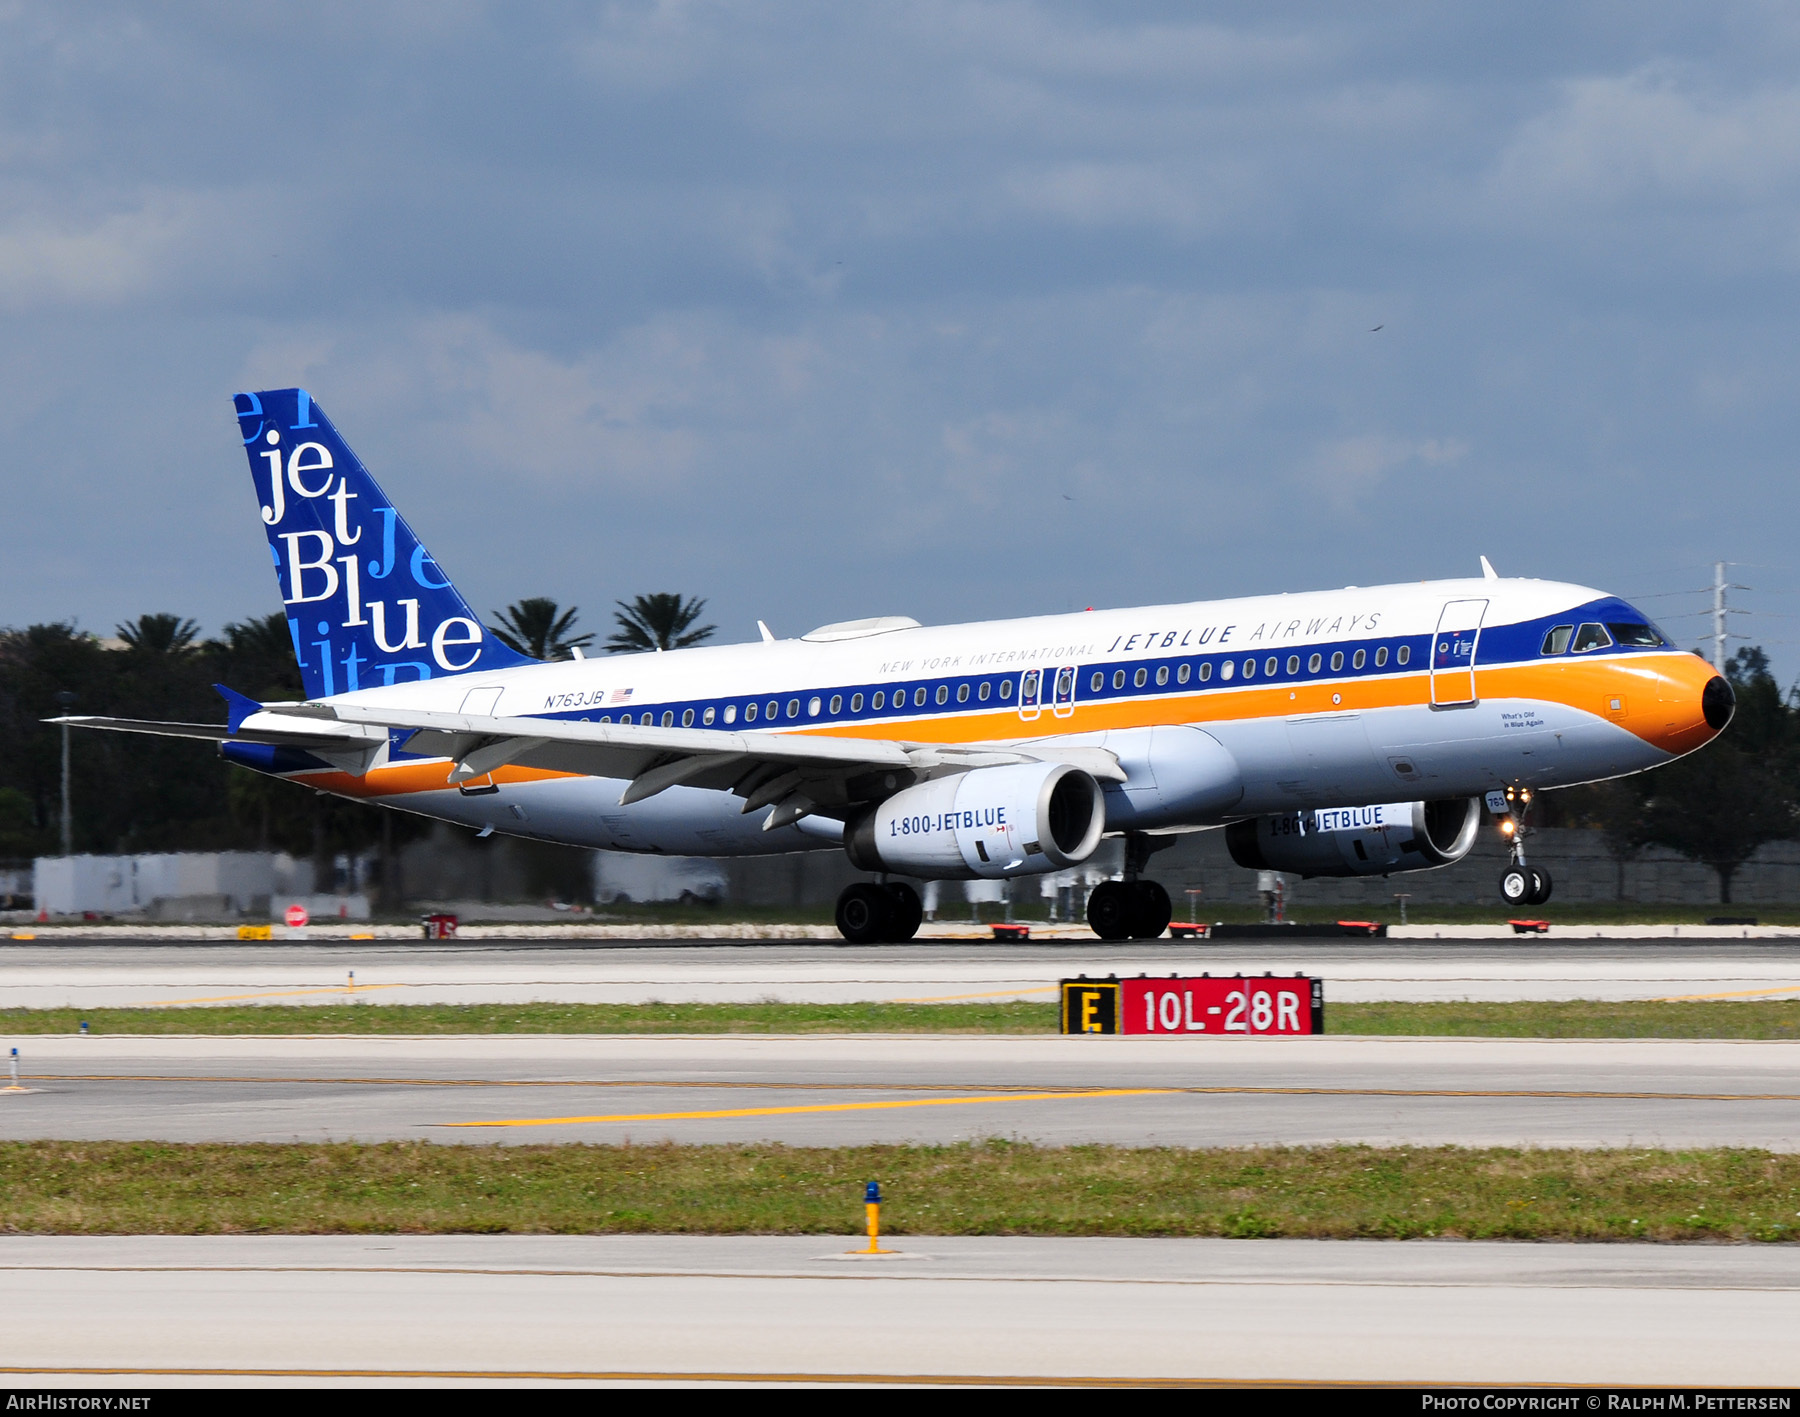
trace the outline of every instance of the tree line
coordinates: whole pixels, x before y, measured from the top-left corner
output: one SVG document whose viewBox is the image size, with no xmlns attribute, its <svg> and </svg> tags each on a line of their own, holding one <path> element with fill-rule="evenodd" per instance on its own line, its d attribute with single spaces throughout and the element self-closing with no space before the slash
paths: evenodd
<svg viewBox="0 0 1800 1417">
<path fill-rule="evenodd" d="M 305 697 L 286 619 L 282 613 L 226 624 L 218 637 L 203 639 L 193 618 L 154 612 L 120 624 L 111 643 L 66 621 L 0 631 L 0 858 L 16 860 L 61 852 L 61 731 L 44 720 L 66 713 L 214 724 L 225 717 L 214 684 L 224 684 L 263 702 Z M 71 845 L 76 854 L 271 849 L 314 860 L 316 881 L 330 881 L 330 862 L 339 854 L 379 853 L 382 903 L 398 909 L 403 888 L 395 863 L 398 848 L 430 827 L 422 818 L 324 795 L 226 763 L 206 741 L 73 730 L 70 755 Z M 709 639 L 717 627 L 697 624 L 705 601 L 660 592 L 619 602 L 605 650 L 615 653 L 683 647 Z M 543 660 L 568 659 L 595 639 L 577 631 L 578 610 L 540 597 L 523 599 L 494 616 L 493 632 L 520 652 Z M 574 900 L 586 895 L 587 853 L 532 843 L 528 865 L 546 891 Z"/>
</svg>

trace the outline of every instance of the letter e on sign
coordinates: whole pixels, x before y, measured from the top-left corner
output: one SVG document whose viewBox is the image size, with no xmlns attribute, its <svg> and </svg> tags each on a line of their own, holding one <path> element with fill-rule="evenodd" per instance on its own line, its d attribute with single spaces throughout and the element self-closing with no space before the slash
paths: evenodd
<svg viewBox="0 0 1800 1417">
<path fill-rule="evenodd" d="M 1116 980 L 1061 980 L 1061 1031 L 1066 1034 L 1112 1034 L 1118 1031 L 1118 1005 L 1120 985 Z"/>
</svg>

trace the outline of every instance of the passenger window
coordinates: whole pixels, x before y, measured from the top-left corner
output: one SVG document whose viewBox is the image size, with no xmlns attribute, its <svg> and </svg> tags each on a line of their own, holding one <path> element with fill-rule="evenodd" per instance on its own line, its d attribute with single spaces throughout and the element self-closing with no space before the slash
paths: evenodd
<svg viewBox="0 0 1800 1417">
<path fill-rule="evenodd" d="M 1308 666 L 1308 673 L 1319 673 L 1322 663 L 1322 656 L 1318 653 L 1314 653 L 1309 657 Z"/>
<path fill-rule="evenodd" d="M 1199 681 L 1204 682 L 1209 681 L 1212 676 L 1213 667 L 1211 662 L 1203 662 L 1199 668 Z"/>
<path fill-rule="evenodd" d="M 737 710 L 735 705 L 727 705 L 724 710 L 723 715 L 723 721 L 726 725 L 730 725 L 735 721 Z"/>
<path fill-rule="evenodd" d="M 622 725 L 628 725 L 633 723 L 633 716 L 629 712 L 621 714 L 620 721 Z"/>
<path fill-rule="evenodd" d="M 1169 677 L 1169 671 L 1167 665 L 1163 665 L 1158 667 L 1156 674 L 1156 682 L 1159 687 L 1167 684 Z"/>
<path fill-rule="evenodd" d="M 859 713 L 862 711 L 864 703 L 864 696 L 859 692 L 852 695 L 850 703 L 851 713 Z"/>
<path fill-rule="evenodd" d="M 1546 634 L 1540 651 L 1542 655 L 1558 655 L 1564 653 L 1567 648 L 1574 629 L 1573 625 L 1560 625 L 1553 628 Z"/>
<path fill-rule="evenodd" d="M 957 701 L 960 703 L 965 703 L 969 700 L 970 688 L 968 684 L 965 682 L 958 686 L 957 693 Z"/>
<path fill-rule="evenodd" d="M 977 694 L 978 700 L 984 702 L 988 700 L 990 696 L 990 683 L 987 681 L 982 681 L 978 688 Z"/>
<path fill-rule="evenodd" d="M 764 708 L 765 718 L 772 721 L 778 718 L 779 714 L 779 706 L 777 701 L 769 701 Z"/>
<path fill-rule="evenodd" d="M 683 711 L 682 718 L 682 727 L 689 727 L 693 726 L 695 714 L 693 708 L 688 708 Z"/>
<path fill-rule="evenodd" d="M 1145 686 L 1147 681 L 1147 670 L 1140 666 L 1135 672 L 1133 676 L 1133 683 L 1134 687 L 1141 688 Z"/>
<path fill-rule="evenodd" d="M 1256 661 L 1252 658 L 1243 661 L 1243 675 L 1246 679 L 1253 678 L 1256 672 Z"/>
<path fill-rule="evenodd" d="M 707 706 L 703 712 L 702 719 L 704 725 L 708 726 L 712 725 L 715 720 L 716 709 L 712 706 Z"/>
<path fill-rule="evenodd" d="M 1221 663 L 1220 674 L 1221 681 L 1228 681 L 1233 678 L 1235 670 L 1235 665 L 1233 661 L 1228 660 Z M 1248 661 L 1248 663 L 1253 663 L 1253 661 Z"/>
<path fill-rule="evenodd" d="M 880 711 L 884 708 L 885 700 L 885 691 L 876 691 L 872 699 L 872 709 L 876 711 Z"/>
<path fill-rule="evenodd" d="M 999 693 L 1002 700 L 1009 700 L 1013 692 L 1013 681 L 1009 678 L 1000 681 Z"/>
<path fill-rule="evenodd" d="M 1333 653 L 1331 660 L 1331 668 L 1334 673 L 1342 670 L 1344 662 L 1344 656 L 1341 650 Z"/>
<path fill-rule="evenodd" d="M 661 722 L 661 726 L 667 727 L 673 725 L 674 717 L 673 712 L 665 710 L 662 715 Z"/>
<path fill-rule="evenodd" d="M 807 708 L 808 716 L 818 716 L 822 708 L 821 698 L 817 696 L 813 696 L 809 699 Z"/>
<path fill-rule="evenodd" d="M 843 699 L 841 695 L 834 694 L 831 699 L 830 704 L 830 711 L 833 716 L 838 715 L 841 711 Z"/>
<path fill-rule="evenodd" d="M 1188 683 L 1190 679 L 1192 670 L 1192 666 L 1184 662 L 1178 667 L 1176 676 L 1177 682 L 1184 685 Z"/>
<path fill-rule="evenodd" d="M 1113 688 L 1116 690 L 1123 689 L 1125 682 L 1125 672 L 1123 669 L 1115 670 L 1113 677 Z"/>
<path fill-rule="evenodd" d="M 604 714 L 600 716 L 599 722 L 604 723 L 612 723 L 612 718 L 610 714 Z"/>
<path fill-rule="evenodd" d="M 1287 662 L 1287 673 L 1291 675 L 1298 673 L 1300 661 L 1298 655 L 1290 655 Z"/>
<path fill-rule="evenodd" d="M 1388 651 L 1386 646 L 1381 646 L 1376 649 L 1374 660 L 1375 667 L 1380 668 L 1385 666 L 1388 656 Z"/>
<path fill-rule="evenodd" d="M 1579 653 L 1610 645 L 1612 641 L 1601 624 L 1589 622 L 1581 624 L 1575 635 L 1570 652 Z"/>
<path fill-rule="evenodd" d="M 1103 673 L 1099 671 L 1095 671 L 1091 676 L 1090 685 L 1090 691 L 1094 693 L 1098 693 L 1102 690 L 1104 683 L 1104 677 Z"/>
<path fill-rule="evenodd" d="M 1366 659 L 1366 652 L 1359 648 L 1354 654 L 1352 660 L 1352 667 L 1356 670 L 1361 670 L 1365 667 Z"/>
<path fill-rule="evenodd" d="M 1653 648 L 1662 646 L 1666 641 L 1659 631 L 1652 625 L 1641 623 L 1621 623 L 1607 622 L 1606 626 L 1616 643 L 1622 646 Z"/>
<path fill-rule="evenodd" d="M 948 685 L 941 684 L 936 687 L 935 700 L 938 705 L 943 705 L 947 703 L 949 695 Z"/>
<path fill-rule="evenodd" d="M 1410 656 L 1410 646 L 1403 644 L 1398 647 L 1396 654 L 1396 664 L 1404 666 L 1409 662 Z"/>
<path fill-rule="evenodd" d="M 926 701 L 926 690 L 924 686 L 920 686 L 914 692 L 914 697 L 913 702 L 916 707 L 923 707 Z"/>
<path fill-rule="evenodd" d="M 1278 660 L 1276 656 L 1269 656 L 1264 663 L 1264 674 L 1272 676 L 1277 672 L 1278 666 Z"/>
</svg>

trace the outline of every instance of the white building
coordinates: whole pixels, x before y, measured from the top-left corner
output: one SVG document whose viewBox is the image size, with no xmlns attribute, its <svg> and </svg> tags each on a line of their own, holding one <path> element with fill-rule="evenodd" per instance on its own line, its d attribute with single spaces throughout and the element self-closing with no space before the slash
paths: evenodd
<svg viewBox="0 0 1800 1417">
<path fill-rule="evenodd" d="M 51 915 L 133 915 L 166 920 L 221 920 L 236 917 L 278 919 L 289 904 L 304 904 L 315 918 L 367 919 L 369 911 L 367 896 L 314 896 L 312 864 L 277 852 L 220 852 L 38 858 L 33 864 L 32 883 L 36 908 Z"/>
</svg>

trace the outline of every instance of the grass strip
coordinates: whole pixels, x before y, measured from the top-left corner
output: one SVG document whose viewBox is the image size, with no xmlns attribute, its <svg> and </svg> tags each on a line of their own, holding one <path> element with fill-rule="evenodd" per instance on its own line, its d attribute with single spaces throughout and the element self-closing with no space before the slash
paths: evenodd
<svg viewBox="0 0 1800 1417">
<path fill-rule="evenodd" d="M 994 1140 L 952 1145 L 806 1149 L 777 1146 L 442 1146 L 429 1143 L 236 1145 L 39 1141 L 0 1144 L 0 1224 L 9 1233 L 69 1234 L 376 1233 L 553 1233 L 854 1234 L 860 1227 L 863 1182 L 882 1181 L 884 1232 L 894 1235 L 1179 1236 L 1788 1242 L 1800 1235 L 1800 1157 L 1751 1150 L 1613 1151 L 1343 1147 L 1194 1150 L 1103 1147 L 1045 1148 Z"/>
<path fill-rule="evenodd" d="M 1800 1039 L 1800 999 L 1675 1002 L 1605 1001 L 1555 1001 L 1332 1004 L 1327 1000 L 1327 1031 L 1340 1034 L 1568 1038 L 1643 1038 L 1767 1040 Z"/>
<path fill-rule="evenodd" d="M 223 1005 L 171 1008 L 0 1010 L 0 1033 L 55 1034 L 76 1032 L 83 1020 L 94 1034 L 500 1034 L 807 1033 L 842 1032 L 1019 1033 L 1055 1032 L 1059 1022 L 1054 1003 L 988 1001 L 964 1004 L 908 1004 L 886 1003 L 802 1004 L 758 1003 L 409 1005 L 382 1003 L 331 1005 Z"/>
<path fill-rule="evenodd" d="M 857 1003 L 838 1004 L 717 1003 L 408 1005 L 381 1003 L 337 1005 L 225 1005 L 181 1008 L 0 1010 L 0 1033 L 14 1036 L 75 1033 L 84 1019 L 94 1034 L 559 1034 L 921 1032 L 957 1034 L 1045 1034 L 1058 1029 L 1056 1004 L 1050 1002 L 981 1001 L 943 1004 Z M 1327 1029 L 1334 1034 L 1579 1038 L 1692 1038 L 1774 1040 L 1800 1038 L 1800 999 L 1674 1003 L 1567 1001 L 1327 1004 Z"/>
</svg>

